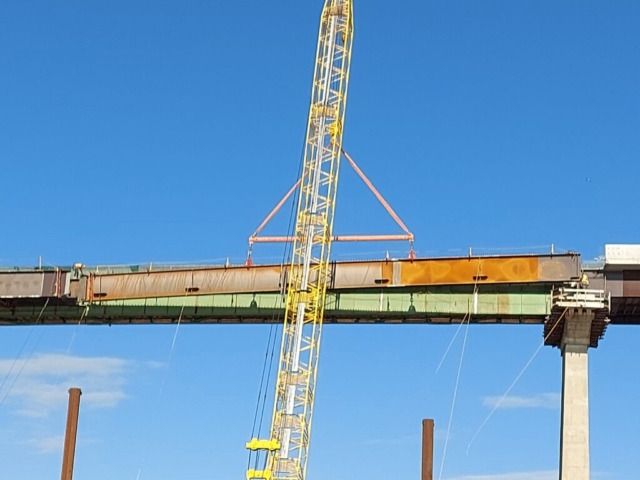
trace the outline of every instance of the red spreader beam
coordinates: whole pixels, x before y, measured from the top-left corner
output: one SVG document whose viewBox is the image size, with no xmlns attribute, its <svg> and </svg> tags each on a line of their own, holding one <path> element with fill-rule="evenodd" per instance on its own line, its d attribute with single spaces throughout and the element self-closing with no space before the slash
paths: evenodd
<svg viewBox="0 0 640 480">
<path fill-rule="evenodd" d="M 415 253 L 413 249 L 414 236 L 409 230 L 404 223 L 372 183 L 366 176 L 348 153 L 342 150 L 343 155 L 354 170 L 396 223 L 405 233 L 401 234 L 361 235 L 342 235 L 334 236 L 332 240 L 336 242 L 360 242 L 383 241 L 408 241 L 410 244 L 408 258 L 415 258 Z M 264 228 L 278 212 L 299 186 L 301 180 L 298 180 L 272 210 L 249 238 L 249 246 L 247 260 L 246 264 L 250 266 L 252 262 L 251 258 L 253 243 L 285 243 L 294 241 L 292 236 L 258 236 Z"/>
</svg>

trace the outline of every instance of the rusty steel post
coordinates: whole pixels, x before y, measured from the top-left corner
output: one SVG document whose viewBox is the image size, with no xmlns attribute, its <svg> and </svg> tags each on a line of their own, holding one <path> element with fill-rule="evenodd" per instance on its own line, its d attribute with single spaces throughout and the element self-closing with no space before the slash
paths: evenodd
<svg viewBox="0 0 640 480">
<path fill-rule="evenodd" d="M 81 391 L 79 388 L 71 388 L 69 391 L 69 401 L 67 419 L 62 466 L 61 480 L 72 480 L 76 442 L 79 411 Z"/>
<path fill-rule="evenodd" d="M 421 480 L 433 480 L 433 462 L 434 440 L 434 420 L 430 419 L 425 419 L 422 423 L 423 427 L 422 444 L 422 469 Z"/>
</svg>

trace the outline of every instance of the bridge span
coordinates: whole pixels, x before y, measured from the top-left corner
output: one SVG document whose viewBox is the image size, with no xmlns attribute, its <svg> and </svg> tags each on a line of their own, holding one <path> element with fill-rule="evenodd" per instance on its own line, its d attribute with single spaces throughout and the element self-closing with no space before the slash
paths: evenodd
<svg viewBox="0 0 640 480">
<path fill-rule="evenodd" d="M 544 324 L 551 312 L 553 289 L 579 284 L 582 272 L 587 272 L 591 287 L 601 289 L 611 295 L 610 324 L 640 324 L 640 264 L 634 269 L 611 268 L 605 265 L 585 269 L 578 254 L 561 254 L 413 259 L 392 259 L 332 263 L 330 289 L 325 310 L 326 323 L 424 323 L 443 324 L 459 322 L 469 314 L 471 323 Z M 271 323 L 281 321 L 284 303 L 281 293 L 286 281 L 286 270 L 277 265 L 235 266 L 185 266 L 139 265 L 124 267 L 87 267 L 78 264 L 68 268 L 8 268 L 0 272 L 0 325 L 57 324 L 75 323 L 112 324 L 173 323 L 180 317 L 182 323 Z"/>
</svg>

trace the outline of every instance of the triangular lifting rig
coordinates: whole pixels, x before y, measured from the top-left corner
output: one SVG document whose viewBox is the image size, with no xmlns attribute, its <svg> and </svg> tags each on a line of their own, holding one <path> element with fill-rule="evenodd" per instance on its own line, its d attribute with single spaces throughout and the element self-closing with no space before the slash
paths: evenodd
<svg viewBox="0 0 640 480">
<path fill-rule="evenodd" d="M 371 235 L 349 235 L 333 236 L 332 242 L 357 242 L 380 241 L 409 241 L 409 248 L 408 259 L 414 259 L 416 255 L 413 248 L 414 244 L 414 236 L 388 203 L 347 152 L 343 149 L 340 149 L 343 155 L 354 170 L 397 224 L 405 233 L 401 234 Z M 296 190 L 300 184 L 300 178 L 285 195 L 263 221 L 252 235 L 248 239 L 249 245 L 246 266 L 253 266 L 252 257 L 253 243 L 284 243 L 293 241 L 293 237 L 289 236 L 259 236 L 260 233 Z"/>
</svg>

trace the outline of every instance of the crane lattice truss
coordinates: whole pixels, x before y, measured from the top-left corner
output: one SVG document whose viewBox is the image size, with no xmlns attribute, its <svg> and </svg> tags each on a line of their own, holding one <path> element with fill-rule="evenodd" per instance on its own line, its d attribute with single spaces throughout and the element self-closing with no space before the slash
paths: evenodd
<svg viewBox="0 0 640 480">
<path fill-rule="evenodd" d="M 329 273 L 329 265 L 335 204 L 346 102 L 353 31 L 352 0 L 326 0 L 322 11 L 306 137 L 297 213 L 286 297 L 286 307 L 270 438 L 266 440 L 253 439 L 246 445 L 250 450 L 267 452 L 262 469 L 247 470 L 247 479 L 304 480 L 306 473 L 321 332 Z"/>
</svg>

